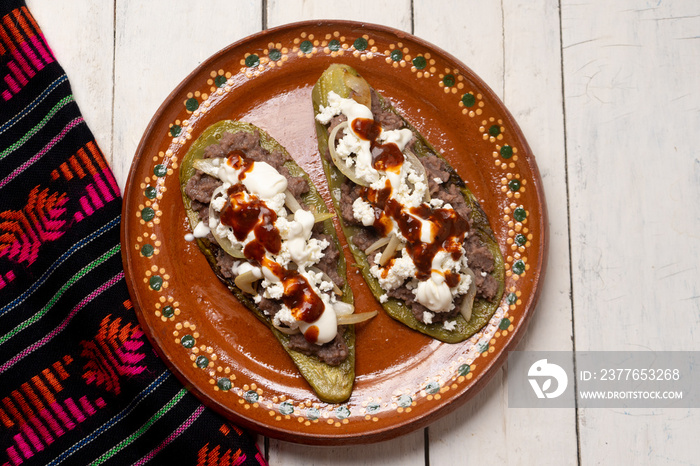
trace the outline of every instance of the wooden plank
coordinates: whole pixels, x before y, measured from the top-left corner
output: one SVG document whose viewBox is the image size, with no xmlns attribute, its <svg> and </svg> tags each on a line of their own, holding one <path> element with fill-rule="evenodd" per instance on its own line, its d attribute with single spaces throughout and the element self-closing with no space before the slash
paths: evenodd
<svg viewBox="0 0 700 466">
<path fill-rule="evenodd" d="M 414 5 L 415 34 L 452 54 L 462 61 L 487 82 L 497 95 L 503 96 L 503 33 L 501 2 L 435 2 L 428 0 L 415 0 Z M 469 458 L 489 458 L 489 462 L 502 463 L 507 460 L 507 449 L 501 447 L 506 441 L 504 420 L 506 412 L 503 372 L 499 370 L 488 385 L 470 402 L 430 426 L 428 430 L 430 442 L 430 460 L 432 464 L 465 464 Z"/>
<path fill-rule="evenodd" d="M 423 430 L 393 440 L 360 447 L 310 447 L 273 440 L 269 441 L 269 460 L 271 464 L 300 465 L 322 464 L 347 465 L 379 465 L 416 466 L 425 464 Z M 410 1 L 404 0 L 393 2 L 378 2 L 371 0 L 361 0 L 352 3 L 352 8 L 324 1 L 282 0 L 268 0 L 267 21 L 269 27 L 306 19 L 343 19 L 369 22 L 382 24 L 406 31 L 411 31 L 411 19 Z"/>
<path fill-rule="evenodd" d="M 120 2 L 120 23 L 121 31 L 119 49 L 122 56 L 119 79 L 123 83 L 118 92 L 119 98 L 142 103 L 142 96 L 158 89 L 158 94 L 145 101 L 151 110 L 138 109 L 124 112 L 130 115 L 141 114 L 141 127 L 135 124 L 126 129 L 123 125 L 130 117 L 116 120 L 114 131 L 123 134 L 132 132 L 128 140 L 137 143 L 148 121 L 164 96 L 206 56 L 236 40 L 261 29 L 262 23 L 261 2 L 255 0 L 242 9 L 238 18 L 229 15 L 226 22 L 223 15 L 215 24 L 214 35 L 196 34 L 188 20 L 203 21 L 209 14 L 203 10 L 193 16 L 186 8 L 187 1 L 178 5 L 172 2 L 151 3 L 150 9 L 141 9 L 137 3 L 126 4 Z M 48 0 L 28 0 L 27 5 L 39 24 L 57 59 L 68 75 L 75 98 L 87 123 L 111 166 L 116 166 L 119 183 L 123 189 L 136 145 L 124 150 L 120 147 L 113 154 L 113 108 L 115 45 L 115 1 L 95 3 L 89 0 L 70 0 L 59 2 Z M 185 53 L 185 58 L 176 63 L 171 61 L 175 53 L 162 54 L 164 50 L 174 50 L 168 43 L 180 34 L 175 28 L 169 31 L 170 36 L 163 36 L 157 28 L 167 24 L 178 24 L 191 32 L 180 38 L 187 43 L 178 44 L 177 54 Z M 237 20 L 248 25 L 232 35 L 228 21 Z M 152 85 L 145 85 L 141 78 L 144 67 L 149 69 Z M 264 452 L 264 437 L 257 436 L 258 446 Z M 139 54 L 133 49 L 141 48 L 145 43 L 149 49 Z M 141 58 L 140 69 L 130 62 Z M 219 2 L 211 7 L 227 7 L 226 2 Z M 154 23 L 145 15 L 152 15 L 157 19 Z M 156 27 L 148 30 L 149 23 Z M 161 72 L 166 71 L 164 81 Z"/>
<path fill-rule="evenodd" d="M 523 130 L 538 163 L 548 206 L 550 232 L 549 257 L 545 282 L 539 304 L 528 332 L 518 348 L 523 351 L 572 350 L 572 308 L 571 297 L 567 202 L 564 131 L 559 12 L 557 0 L 512 0 L 504 2 L 504 21 L 506 47 L 504 73 L 504 101 Z M 509 463 L 562 465 L 578 463 L 576 416 L 574 409 L 511 409 L 507 413 L 507 442 L 510 452 Z"/>
<path fill-rule="evenodd" d="M 691 3 L 627 2 L 590 4 L 564 0 L 562 12 L 566 123 L 571 222 L 571 240 L 577 349 L 696 349 L 692 336 L 698 332 L 700 303 L 697 272 L 699 211 L 700 161 L 697 156 L 700 98 L 696 90 L 700 52 L 698 5 Z M 549 1 L 494 4 L 417 0 L 412 15 L 407 0 L 390 8 L 364 1 L 343 9 L 318 2 L 268 0 L 268 26 L 315 17 L 368 20 L 410 31 L 413 22 L 416 34 L 452 52 L 485 79 L 505 101 L 523 129 L 537 157 L 547 195 L 551 224 L 549 273 L 538 310 L 520 349 L 568 349 L 565 326 L 570 316 L 566 211 L 561 122 L 554 96 L 561 92 L 555 57 L 559 39 L 550 30 L 557 5 Z M 116 31 L 113 4 L 98 7 L 85 0 L 64 1 L 26 0 L 69 77 L 86 120 L 115 167 L 122 188 L 139 138 L 153 113 L 174 86 L 202 60 L 230 42 L 259 30 L 263 23 L 260 1 L 239 4 L 225 15 L 210 14 L 231 6 L 224 2 L 193 10 L 174 2 L 117 1 Z M 466 450 L 472 458 L 494 458 L 501 462 L 571 462 L 572 425 L 566 412 L 548 410 L 545 414 L 506 409 L 506 374 L 503 370 L 472 402 L 430 428 L 430 457 L 433 464 L 458 462 Z M 637 410 L 630 412 L 598 409 L 579 412 L 582 463 L 695 463 L 692 447 L 700 429 L 696 412 L 689 410 Z M 271 463 L 423 464 L 422 431 L 399 440 L 366 447 L 328 448 L 306 447 L 271 441 Z M 112 115 L 112 91 L 116 98 Z"/>
<path fill-rule="evenodd" d="M 175 2 L 162 0 L 146 2 L 120 0 L 117 4 L 114 34 L 116 38 L 115 63 L 115 92 L 114 127 L 116 159 L 113 166 L 117 180 L 123 190 L 133 157 L 141 137 L 154 113 L 169 94 L 196 66 L 213 54 L 230 44 L 262 29 L 262 6 L 259 0 L 238 2 L 233 9 L 230 2 L 219 0 L 208 2 L 206 8 L 189 8 L 190 2 Z M 263 453 L 265 437 L 257 435 L 257 445 Z"/>
<path fill-rule="evenodd" d="M 504 101 L 528 139 L 540 169 L 549 207 L 550 225 L 557 225 L 550 232 L 550 256 L 547 277 L 537 310 L 519 350 L 571 350 L 571 304 L 569 296 L 569 272 L 564 149 L 558 9 L 556 1 L 543 0 L 535 2 L 507 1 L 500 4 L 479 2 L 445 3 L 442 8 L 430 1 L 416 1 L 416 34 L 435 43 L 462 60 L 486 81 Z M 507 405 L 507 364 L 494 377 L 487 387 L 465 406 L 430 427 L 430 459 L 438 464 L 454 464 L 459 458 L 488 458 L 495 463 L 542 464 L 575 464 L 577 456 L 575 414 L 572 410 L 509 409 Z"/>
<path fill-rule="evenodd" d="M 113 80 L 113 50 L 114 42 L 113 29 L 114 15 L 113 2 L 102 2 L 98 4 L 89 0 L 71 0 L 63 2 L 57 2 L 50 0 L 30 0 L 26 3 L 43 32 L 58 61 L 68 76 L 73 92 L 74 97 L 80 108 L 84 118 L 109 162 L 113 163 L 112 144 L 112 102 Z"/>
<path fill-rule="evenodd" d="M 503 10 L 500 2 L 482 2 L 474 1 L 454 2 L 447 0 L 432 1 L 428 0 L 414 0 L 414 34 L 432 43 L 455 56 L 487 83 L 490 88 L 502 99 L 503 93 L 504 78 Z"/>
<path fill-rule="evenodd" d="M 381 443 L 358 446 L 335 447 L 306 446 L 280 441 L 270 440 L 269 463 L 273 465 L 291 466 L 295 465 L 314 466 L 330 465 L 337 466 L 351 466 L 362 465 L 367 466 L 378 465 L 425 466 L 425 460 L 423 442 L 423 430 L 404 436 L 399 439 L 387 441 Z"/>
<path fill-rule="evenodd" d="M 393 27 L 407 32 L 411 32 L 411 0 L 395 0 L 391 2 L 379 2 L 375 0 L 357 0 L 347 4 L 318 0 L 267 0 L 267 27 L 274 27 L 279 25 L 298 21 L 316 19 L 332 19 L 362 21 Z"/>
<path fill-rule="evenodd" d="M 113 108 L 115 45 L 115 1 L 97 3 L 87 0 L 68 0 L 59 3 L 51 0 L 28 0 L 27 5 L 39 24 L 57 59 L 68 75 L 75 98 L 100 147 L 115 170 L 121 187 L 123 188 L 136 145 L 152 114 L 172 88 L 203 59 L 232 42 L 261 29 L 262 23 L 261 1 L 250 2 L 239 12 L 239 16 L 220 16 L 218 22 L 206 21 L 210 14 L 203 10 L 193 15 L 186 7 L 188 2 L 169 2 L 152 3 L 143 9 L 136 3 L 126 4 L 120 1 L 119 18 L 121 32 L 118 47 L 121 56 L 119 80 L 122 85 L 116 92 L 121 100 L 144 103 L 150 108 L 122 109 L 129 117 L 115 119 L 114 133 L 130 134 L 131 147 L 113 152 Z M 190 25 L 203 21 L 214 28 L 211 35 L 198 33 Z M 142 125 L 123 126 L 129 119 L 138 113 Z M 229 21 L 236 21 L 247 26 L 232 34 Z M 257 436 L 258 447 L 264 452 L 264 437 Z M 169 44 L 179 41 L 176 52 L 163 54 L 163 51 L 176 50 Z M 211 7 L 225 8 L 228 3 L 221 1 Z M 156 95 L 143 99 L 143 95 L 157 91 Z M 179 25 L 182 29 L 169 29 L 168 25 Z M 143 81 L 144 69 L 149 80 Z M 147 45 L 147 51 L 138 49 Z M 187 34 L 181 35 L 182 30 L 188 30 Z M 177 54 L 179 61 L 172 61 Z M 135 67 L 134 60 L 141 60 Z"/>
<path fill-rule="evenodd" d="M 700 72 L 700 5 L 695 2 L 642 2 L 632 1 L 585 3 L 562 1 L 563 55 L 565 86 L 576 346 L 577 350 L 698 350 L 700 300 L 698 273 L 700 210 L 696 201 L 700 195 L 700 164 L 697 148 L 700 143 L 700 97 L 697 78 Z M 589 409 L 580 411 L 581 461 L 585 464 L 697 464 L 697 439 L 700 432 L 700 419 L 696 410 L 634 409 Z"/>
<path fill-rule="evenodd" d="M 114 137 L 114 152 L 122 155 L 114 163 L 113 168 L 120 187 L 124 187 L 133 155 L 150 119 L 171 91 L 201 62 L 229 44 L 261 30 L 262 24 L 262 10 L 260 0 L 240 1 L 233 8 L 230 2 L 220 0 L 208 2 L 206 8 L 191 8 L 189 3 L 163 0 L 144 2 L 132 0 L 119 0 L 116 7 L 116 23 Z"/>
</svg>

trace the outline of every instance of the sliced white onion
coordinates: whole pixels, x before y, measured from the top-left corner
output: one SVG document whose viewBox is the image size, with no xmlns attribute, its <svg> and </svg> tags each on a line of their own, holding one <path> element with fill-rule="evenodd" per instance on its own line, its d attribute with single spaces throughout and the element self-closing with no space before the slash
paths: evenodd
<svg viewBox="0 0 700 466">
<path fill-rule="evenodd" d="M 235 245 L 227 238 L 219 235 L 215 229 L 211 229 L 211 233 L 220 247 L 227 253 L 232 256 L 238 258 L 245 258 L 241 246 Z M 213 200 L 217 197 L 222 195 L 227 196 L 223 184 L 214 191 L 210 202 L 209 213 L 209 217 L 215 219 L 218 223 L 219 219 L 219 214 L 212 206 Z"/>
<path fill-rule="evenodd" d="M 365 254 L 367 255 L 379 249 L 385 245 L 388 244 L 391 238 L 390 236 L 386 236 L 381 238 L 376 241 L 365 250 Z"/>
<path fill-rule="evenodd" d="M 476 293 L 476 278 L 474 273 L 471 269 L 467 269 L 465 274 L 471 276 L 471 282 L 469 290 L 466 295 L 465 295 L 460 307 L 460 312 L 467 322 L 471 319 L 472 312 L 474 300 Z"/>
<path fill-rule="evenodd" d="M 347 166 L 347 164 L 340 158 L 335 149 L 335 141 L 337 134 L 340 130 L 348 127 L 348 122 L 344 121 L 336 126 L 330 133 L 328 141 L 328 146 L 332 161 L 337 168 L 354 183 L 364 186 L 369 186 L 366 182 L 357 177 L 353 168 Z"/>
<path fill-rule="evenodd" d="M 336 215 L 332 213 L 314 213 L 314 223 L 318 223 L 332 218 Z M 289 222 L 295 221 L 295 216 L 294 214 L 290 214 L 285 217 Z"/>
<path fill-rule="evenodd" d="M 397 235 L 393 234 L 390 236 L 390 240 L 387 246 L 383 252 L 378 262 L 380 266 L 383 266 L 393 257 L 401 242 Z"/>
<path fill-rule="evenodd" d="M 292 335 L 300 332 L 301 331 L 297 328 L 292 328 L 275 325 L 273 324 L 274 327 L 281 332 L 288 335 Z"/>
<path fill-rule="evenodd" d="M 257 295 L 257 292 L 253 286 L 253 283 L 260 279 L 260 278 L 256 276 L 254 272 L 251 270 L 236 276 L 234 280 L 235 285 L 244 292 L 253 295 Z"/>
<path fill-rule="evenodd" d="M 339 302 L 334 303 L 333 306 L 337 316 L 346 316 L 352 314 L 354 311 L 354 307 L 352 304 L 346 303 L 342 301 L 337 301 Z"/>
<path fill-rule="evenodd" d="M 343 77 L 344 84 L 352 90 L 350 97 L 357 102 L 371 109 L 371 94 L 369 85 L 366 80 L 347 71 L 346 71 Z"/>
<path fill-rule="evenodd" d="M 337 321 L 338 325 L 347 325 L 360 323 L 369 320 L 374 317 L 379 313 L 375 309 L 375 311 L 360 313 L 355 313 L 348 315 L 344 315 L 338 316 Z"/>
<path fill-rule="evenodd" d="M 316 274 L 321 273 L 322 275 L 323 280 L 330 282 L 333 286 L 333 290 L 336 295 L 341 296 L 342 296 L 343 292 L 328 275 L 320 269 L 316 267 L 310 266 L 312 267 L 308 267 L 308 270 Z"/>
<path fill-rule="evenodd" d="M 334 213 L 325 212 L 317 213 L 319 212 L 314 212 L 314 223 L 318 223 L 335 217 Z"/>
<path fill-rule="evenodd" d="M 409 161 L 410 164 L 418 174 L 424 182 L 427 187 L 428 183 L 427 173 L 425 168 L 413 151 L 406 147 L 403 152 L 405 159 Z M 426 189 L 423 199 L 424 202 L 430 202 L 430 194 L 428 189 Z"/>
<path fill-rule="evenodd" d="M 297 200 L 294 196 L 289 190 L 285 190 L 285 204 L 289 210 L 293 213 L 302 208 L 301 206 Z"/>
<path fill-rule="evenodd" d="M 225 163 L 224 159 L 220 158 L 211 158 L 207 159 L 198 159 L 193 162 L 193 167 L 205 173 L 214 177 L 218 178 L 218 173 L 221 163 Z"/>
</svg>

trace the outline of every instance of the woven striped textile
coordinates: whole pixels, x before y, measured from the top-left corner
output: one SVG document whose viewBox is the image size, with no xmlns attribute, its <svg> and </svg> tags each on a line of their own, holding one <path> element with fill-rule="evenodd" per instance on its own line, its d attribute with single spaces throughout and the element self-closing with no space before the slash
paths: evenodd
<svg viewBox="0 0 700 466">
<path fill-rule="evenodd" d="M 72 95 L 69 82 L 23 1 L 1 0 L 0 5 L 0 465 L 38 464 L 43 465 L 82 465 L 95 464 L 262 465 L 266 464 L 252 438 L 208 409 L 189 393 L 159 360 L 139 326 L 125 284 L 119 240 L 121 200 L 119 188 Z"/>
</svg>

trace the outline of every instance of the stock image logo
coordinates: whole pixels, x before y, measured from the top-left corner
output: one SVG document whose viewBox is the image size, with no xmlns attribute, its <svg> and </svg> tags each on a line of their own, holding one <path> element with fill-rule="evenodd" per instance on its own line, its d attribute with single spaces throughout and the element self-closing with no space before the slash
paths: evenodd
<svg viewBox="0 0 700 466">
<path fill-rule="evenodd" d="M 556 398 L 563 394 L 568 384 L 568 376 L 562 367 L 553 363 L 548 363 L 547 359 L 540 359 L 531 365 L 528 372 L 528 380 L 537 397 L 541 399 L 548 398 Z M 553 379 L 556 381 L 556 385 L 553 389 L 552 384 Z"/>
</svg>

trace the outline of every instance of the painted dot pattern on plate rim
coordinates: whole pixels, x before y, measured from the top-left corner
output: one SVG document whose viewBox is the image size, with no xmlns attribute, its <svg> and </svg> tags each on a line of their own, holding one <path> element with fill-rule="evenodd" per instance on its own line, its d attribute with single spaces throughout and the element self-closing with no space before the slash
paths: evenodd
<svg viewBox="0 0 700 466">
<path fill-rule="evenodd" d="M 169 125 L 166 137 L 172 138 L 170 147 L 154 156 L 152 173 L 139 184 L 145 198 L 134 214 L 144 230 L 132 247 L 143 257 L 154 263 L 143 272 L 143 281 L 150 290 L 159 294 L 153 312 L 163 323 L 172 326 L 173 341 L 181 346 L 194 367 L 200 368 L 212 391 L 229 392 L 244 409 L 265 409 L 275 421 L 291 421 L 307 426 L 323 422 L 338 428 L 350 422 L 378 421 L 380 413 L 410 413 L 417 403 L 440 401 L 447 392 L 458 389 L 473 379 L 483 366 L 478 358 L 487 358 L 495 351 L 497 339 L 508 336 L 517 325 L 513 312 L 524 303 L 517 283 L 530 269 L 527 255 L 533 236 L 528 226 L 529 210 L 518 201 L 529 187 L 528 181 L 518 173 L 518 150 L 501 118 L 487 115 L 483 94 L 471 88 L 459 69 L 441 66 L 429 51 L 413 50 L 400 41 L 381 49 L 373 38 L 366 34 L 352 38 L 335 31 L 319 37 L 312 34 L 302 33 L 289 44 L 270 42 L 265 50 L 245 53 L 239 61 L 240 68 L 228 71 L 221 69 L 210 71 L 205 89 L 188 92 L 182 104 L 181 119 L 176 119 Z M 505 258 L 506 288 L 502 304 L 486 327 L 471 338 L 472 349 L 449 367 L 447 376 L 436 376 L 417 387 L 408 387 L 402 392 L 395 392 L 390 400 L 373 399 L 361 400 L 355 405 L 330 405 L 312 400 L 291 400 L 284 396 L 268 395 L 254 383 L 237 384 L 237 377 L 233 368 L 218 364 L 218 355 L 197 330 L 197 325 L 180 309 L 178 301 L 167 293 L 169 276 L 166 270 L 156 265 L 162 242 L 153 231 L 163 214 L 158 205 L 166 191 L 165 178 L 177 173 L 178 159 L 173 149 L 192 139 L 193 119 L 205 114 L 214 100 L 232 91 L 234 76 L 241 75 L 253 80 L 269 69 L 283 66 L 291 57 L 310 58 L 319 53 L 333 57 L 350 56 L 361 61 L 379 59 L 397 71 L 406 70 L 422 80 L 431 80 L 449 96 L 454 96 L 454 103 L 465 117 L 478 119 L 480 137 L 492 144 L 494 165 L 503 171 L 499 189 L 509 202 L 502 212 L 502 220 L 508 224 L 507 253 Z"/>
</svg>

